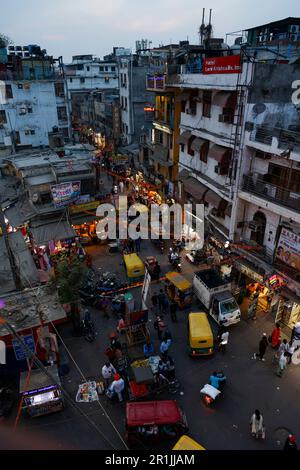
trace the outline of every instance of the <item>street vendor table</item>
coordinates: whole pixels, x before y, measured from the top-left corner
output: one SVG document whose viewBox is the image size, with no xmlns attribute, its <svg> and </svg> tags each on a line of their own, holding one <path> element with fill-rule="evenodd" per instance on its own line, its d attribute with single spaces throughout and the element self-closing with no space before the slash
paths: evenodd
<svg viewBox="0 0 300 470">
<path fill-rule="evenodd" d="M 152 370 L 150 366 L 146 366 L 144 367 L 134 367 L 133 370 L 134 378 L 136 383 L 139 384 L 143 383 L 146 384 L 151 384 L 153 381 L 153 374 Z"/>
</svg>

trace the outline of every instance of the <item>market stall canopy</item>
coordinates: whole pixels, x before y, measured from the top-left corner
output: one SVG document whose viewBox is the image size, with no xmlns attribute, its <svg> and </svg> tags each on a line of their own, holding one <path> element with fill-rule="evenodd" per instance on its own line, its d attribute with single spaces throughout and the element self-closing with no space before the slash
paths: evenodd
<svg viewBox="0 0 300 470">
<path fill-rule="evenodd" d="M 194 139 L 191 145 L 191 148 L 193 151 L 200 152 L 201 149 L 203 145 L 207 144 L 208 142 L 207 140 L 203 139 L 197 137 L 197 138 Z"/>
<path fill-rule="evenodd" d="M 29 381 L 28 384 L 28 371 L 22 372 L 20 376 L 20 387 L 19 389 L 21 393 L 28 391 L 40 390 L 44 388 L 52 385 L 61 384 L 60 377 L 59 377 L 57 365 L 54 365 L 46 367 L 47 371 L 53 378 L 53 380 L 46 375 L 44 371 L 38 369 L 34 370 L 31 370 Z"/>
<path fill-rule="evenodd" d="M 0 294 L 8 293 L 16 289 L 16 288 L 10 264 L 5 242 L 3 235 L 0 239 Z"/>
<path fill-rule="evenodd" d="M 187 192 L 191 195 L 196 199 L 198 200 L 202 200 L 205 194 L 208 190 L 208 188 L 197 180 L 196 178 L 190 177 L 183 181 L 184 188 L 186 192 Z"/>
<path fill-rule="evenodd" d="M 236 92 L 222 91 L 218 91 L 220 92 L 217 92 L 213 99 L 213 104 L 223 108 L 227 108 L 234 109 L 236 106 L 237 99 L 237 95 Z"/>
<path fill-rule="evenodd" d="M 37 213 L 32 204 L 28 200 L 23 202 L 18 202 L 16 205 L 12 206 L 5 210 L 4 215 L 8 220 L 10 225 L 15 228 L 19 227 L 26 222 L 30 221 L 33 217 L 37 215 Z"/>
<path fill-rule="evenodd" d="M 14 257 L 15 257 L 15 263 L 19 272 L 21 283 L 23 287 L 30 287 L 35 286 L 39 284 L 39 280 L 38 271 L 31 254 L 20 231 L 14 232 L 8 234 L 9 243 Z"/>
<path fill-rule="evenodd" d="M 213 191 L 211 190 L 209 190 L 205 195 L 205 202 L 206 202 L 210 203 L 215 209 L 225 208 L 228 204 L 229 203 L 220 196 Z"/>
<path fill-rule="evenodd" d="M 227 147 L 223 147 L 215 144 L 209 150 L 209 157 L 213 158 L 214 159 L 219 163 L 223 163 L 227 162 L 230 158 L 232 150 L 231 149 Z"/>
<path fill-rule="evenodd" d="M 180 144 L 185 144 L 187 143 L 191 136 L 191 132 L 189 131 L 184 131 L 177 139 L 177 143 Z"/>
<path fill-rule="evenodd" d="M 76 233 L 75 232 L 67 221 L 57 221 L 49 224 L 31 228 L 30 230 L 35 241 L 37 245 L 43 245 L 47 243 L 52 240 L 62 240 L 75 237 Z"/>
</svg>

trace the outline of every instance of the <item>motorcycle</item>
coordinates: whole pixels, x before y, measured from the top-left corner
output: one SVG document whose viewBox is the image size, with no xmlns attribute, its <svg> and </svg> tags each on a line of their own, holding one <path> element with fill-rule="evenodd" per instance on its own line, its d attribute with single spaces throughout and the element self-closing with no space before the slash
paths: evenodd
<svg viewBox="0 0 300 470">
<path fill-rule="evenodd" d="M 177 269 L 178 272 L 181 272 L 182 270 L 181 262 L 181 258 L 176 251 L 175 251 L 171 248 L 170 247 L 169 257 L 169 261 L 172 266 Z M 174 255 L 175 253 L 175 257 Z"/>
<path fill-rule="evenodd" d="M 219 399 L 223 396 L 223 392 L 226 381 L 226 378 L 223 372 L 218 372 L 216 376 L 218 380 L 218 388 L 217 388 L 210 384 L 206 384 L 201 390 L 200 393 L 202 394 L 202 398 L 205 405 L 209 407 L 218 399 Z"/>
</svg>

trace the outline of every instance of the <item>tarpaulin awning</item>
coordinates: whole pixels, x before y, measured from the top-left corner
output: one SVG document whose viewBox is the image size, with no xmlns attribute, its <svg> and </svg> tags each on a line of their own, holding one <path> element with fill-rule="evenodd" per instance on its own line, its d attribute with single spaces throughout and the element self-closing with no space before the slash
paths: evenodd
<svg viewBox="0 0 300 470">
<path fill-rule="evenodd" d="M 37 245 L 42 245 L 47 243 L 52 240 L 61 240 L 69 238 L 72 238 L 76 236 L 75 232 L 67 221 L 58 221 L 56 222 L 32 228 L 30 230 L 35 241 Z"/>
<path fill-rule="evenodd" d="M 72 224 L 77 225 L 83 225 L 81 224 L 92 222 L 97 219 L 96 213 L 94 214 L 90 214 L 86 213 L 88 214 L 81 214 L 71 215 L 71 220 Z"/>
<path fill-rule="evenodd" d="M 220 146 L 215 144 L 209 150 L 209 157 L 210 157 L 214 159 L 219 163 L 224 163 L 229 160 L 229 159 L 231 155 L 231 149 L 229 148 Z"/>
<path fill-rule="evenodd" d="M 185 169 L 184 169 L 180 171 L 178 176 L 178 180 L 183 181 L 189 177 L 190 173 L 191 172 Z"/>
<path fill-rule="evenodd" d="M 194 139 L 191 145 L 191 148 L 193 151 L 200 152 L 201 149 L 203 145 L 208 143 L 208 141 L 204 139 L 198 138 L 198 137 Z"/>
<path fill-rule="evenodd" d="M 185 131 L 178 137 L 177 142 L 179 144 L 186 144 L 191 136 L 191 132 L 189 131 Z"/>
<path fill-rule="evenodd" d="M 237 97 L 236 92 L 220 91 L 219 90 L 214 97 L 213 102 L 214 104 L 223 108 L 228 108 L 233 109 L 236 107 L 236 103 Z"/>
<path fill-rule="evenodd" d="M 206 186 L 199 182 L 196 178 L 190 177 L 183 181 L 184 188 L 186 192 L 187 192 L 193 197 L 198 200 L 202 200 L 204 195 L 208 189 Z"/>
<path fill-rule="evenodd" d="M 214 208 L 218 209 L 222 207 L 224 207 L 224 209 L 227 205 L 229 203 L 213 191 L 211 190 L 209 190 L 205 195 L 205 201 L 211 204 Z"/>
<path fill-rule="evenodd" d="M 30 221 L 30 219 L 37 215 L 37 213 L 28 201 L 27 201 L 23 203 L 19 201 L 16 205 L 12 206 L 5 210 L 4 214 L 7 219 L 8 219 L 9 223 L 12 227 L 16 228 L 24 224 L 25 222 Z"/>
</svg>

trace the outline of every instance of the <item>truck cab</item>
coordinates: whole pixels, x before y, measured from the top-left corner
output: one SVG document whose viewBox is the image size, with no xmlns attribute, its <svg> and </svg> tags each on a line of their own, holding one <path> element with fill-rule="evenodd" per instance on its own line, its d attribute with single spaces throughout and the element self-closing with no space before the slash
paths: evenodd
<svg viewBox="0 0 300 470">
<path fill-rule="evenodd" d="M 241 318 L 241 314 L 240 309 L 234 297 L 231 292 L 231 283 L 224 281 L 218 272 L 215 268 L 203 270 L 195 273 L 193 280 L 193 289 L 194 293 L 201 303 L 218 324 L 226 326 L 239 322 Z"/>
<path fill-rule="evenodd" d="M 232 324 L 240 322 L 241 316 L 240 309 L 235 299 L 229 291 L 222 292 L 215 295 L 212 300 L 212 305 L 209 312 L 218 324 L 223 324 L 224 326 L 228 326 Z"/>
</svg>

